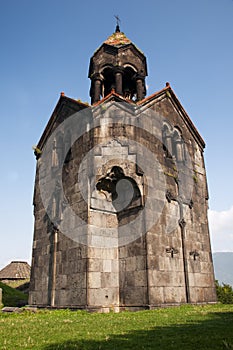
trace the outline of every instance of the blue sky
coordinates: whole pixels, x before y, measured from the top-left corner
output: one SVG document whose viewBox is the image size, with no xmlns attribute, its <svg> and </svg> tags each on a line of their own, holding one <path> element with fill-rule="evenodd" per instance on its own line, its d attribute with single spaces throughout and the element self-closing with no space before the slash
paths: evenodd
<svg viewBox="0 0 233 350">
<path fill-rule="evenodd" d="M 43 0 L 37 1 L 27 0 L 1 1 L 0 24 L 1 54 L 0 67 L 1 117 L 0 159 L 2 171 L 0 185 L 1 241 L 0 268 L 12 260 L 20 259 L 30 261 L 33 232 L 32 196 L 35 171 L 35 161 L 31 147 L 37 143 L 62 91 L 68 96 L 89 102 L 89 89 L 90 83 L 87 77 L 89 60 L 95 50 L 115 29 L 115 13 L 121 16 L 121 29 L 147 56 L 149 75 L 147 79 L 148 95 L 164 87 L 168 81 L 206 142 L 205 158 L 208 178 L 210 198 L 210 222 L 213 251 L 233 251 L 233 195 L 232 176 L 233 172 L 232 151 L 232 139 L 233 119 L 232 110 L 233 88 L 233 44 L 233 0 L 169 0 L 162 2 L 157 0 L 131 1 L 118 1 L 113 3 L 109 1 L 83 2 L 72 0 Z"/>
</svg>

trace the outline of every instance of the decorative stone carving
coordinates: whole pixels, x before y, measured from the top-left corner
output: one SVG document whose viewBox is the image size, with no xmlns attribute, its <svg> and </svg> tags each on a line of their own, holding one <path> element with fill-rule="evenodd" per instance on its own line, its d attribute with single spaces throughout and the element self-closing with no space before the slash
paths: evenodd
<svg viewBox="0 0 233 350">
<path fill-rule="evenodd" d="M 198 258 L 197 257 L 201 256 L 200 255 L 197 251 L 198 250 L 195 250 L 190 252 L 190 256 L 192 256 L 194 261 Z"/>
<path fill-rule="evenodd" d="M 166 253 L 167 253 L 171 254 L 171 258 L 175 257 L 174 256 L 174 254 L 178 254 L 179 251 L 176 249 L 172 247 L 170 248 L 166 248 Z"/>
<path fill-rule="evenodd" d="M 96 190 L 103 194 L 108 202 L 110 197 L 116 212 L 121 212 L 119 211 L 130 209 L 128 208 L 136 207 L 141 205 L 141 194 L 135 180 L 128 176 L 125 176 L 124 172 L 122 168 L 118 166 L 113 166 L 110 172 L 103 177 L 99 179 L 96 185 Z"/>
</svg>

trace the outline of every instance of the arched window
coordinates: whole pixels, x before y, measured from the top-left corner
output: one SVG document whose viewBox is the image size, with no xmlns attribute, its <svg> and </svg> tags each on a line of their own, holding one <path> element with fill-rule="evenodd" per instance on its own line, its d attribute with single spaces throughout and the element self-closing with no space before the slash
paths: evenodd
<svg viewBox="0 0 233 350">
<path fill-rule="evenodd" d="M 162 135 L 163 147 L 166 153 L 166 157 L 167 157 L 171 158 L 173 154 L 172 139 L 172 129 L 169 124 L 164 124 L 163 126 Z"/>
<path fill-rule="evenodd" d="M 52 157 L 52 167 L 54 167 L 54 168 L 62 165 L 63 156 L 64 148 L 63 138 L 61 134 L 58 134 L 54 140 L 53 142 Z"/>
<path fill-rule="evenodd" d="M 166 157 L 170 158 L 174 158 L 177 162 L 184 162 L 186 158 L 185 149 L 185 145 L 181 132 L 177 127 L 173 128 L 167 123 L 164 123 L 162 131 L 162 135 L 163 147 L 166 153 Z"/>
<path fill-rule="evenodd" d="M 175 128 L 173 134 L 172 143 L 173 151 L 173 155 L 176 159 L 177 162 L 182 162 L 185 160 L 184 143 L 181 133 L 177 128 Z"/>
</svg>

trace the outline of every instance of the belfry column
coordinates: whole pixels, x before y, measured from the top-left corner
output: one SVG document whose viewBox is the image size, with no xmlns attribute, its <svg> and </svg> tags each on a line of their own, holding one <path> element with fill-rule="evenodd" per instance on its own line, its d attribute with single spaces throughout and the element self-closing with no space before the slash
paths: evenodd
<svg viewBox="0 0 233 350">
<path fill-rule="evenodd" d="M 144 97 L 144 77 L 140 75 L 137 75 L 135 79 L 136 81 L 136 88 L 137 96 L 137 100 L 142 100 Z"/>
<path fill-rule="evenodd" d="M 120 94 L 121 96 L 123 92 L 123 87 L 122 83 L 123 79 L 123 74 L 124 68 L 117 66 L 119 67 L 115 67 L 114 71 L 115 75 L 115 79 L 116 93 Z"/>
<path fill-rule="evenodd" d="M 92 78 L 92 98 L 91 103 L 93 104 L 99 101 L 100 101 L 100 97 L 102 92 L 102 79 L 99 73 L 96 73 Z"/>
</svg>

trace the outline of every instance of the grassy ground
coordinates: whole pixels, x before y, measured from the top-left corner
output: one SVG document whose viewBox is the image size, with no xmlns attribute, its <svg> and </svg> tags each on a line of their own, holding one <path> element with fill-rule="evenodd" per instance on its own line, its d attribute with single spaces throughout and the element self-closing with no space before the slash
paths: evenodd
<svg viewBox="0 0 233 350">
<path fill-rule="evenodd" d="M 106 349 L 110 350 L 131 349 L 137 350 L 142 349 L 153 349 L 168 350 L 172 349 L 199 350 L 212 349 L 210 350 L 233 349 L 233 305 L 212 305 L 210 306 L 184 306 L 177 308 L 160 309 L 152 311 L 143 311 L 134 313 L 126 312 L 118 314 L 90 314 L 86 312 L 62 310 L 58 311 L 40 311 L 35 314 L 27 312 L 20 314 L 10 314 L 0 313 L 0 349 L 42 349 L 46 350 L 65 349 L 76 349 L 89 350 Z"/>
<path fill-rule="evenodd" d="M 20 291 L 17 290 L 5 284 L 0 282 L 0 287 L 2 290 L 2 301 L 4 306 L 21 306 L 26 304 L 27 302 L 28 296 Z"/>
</svg>

